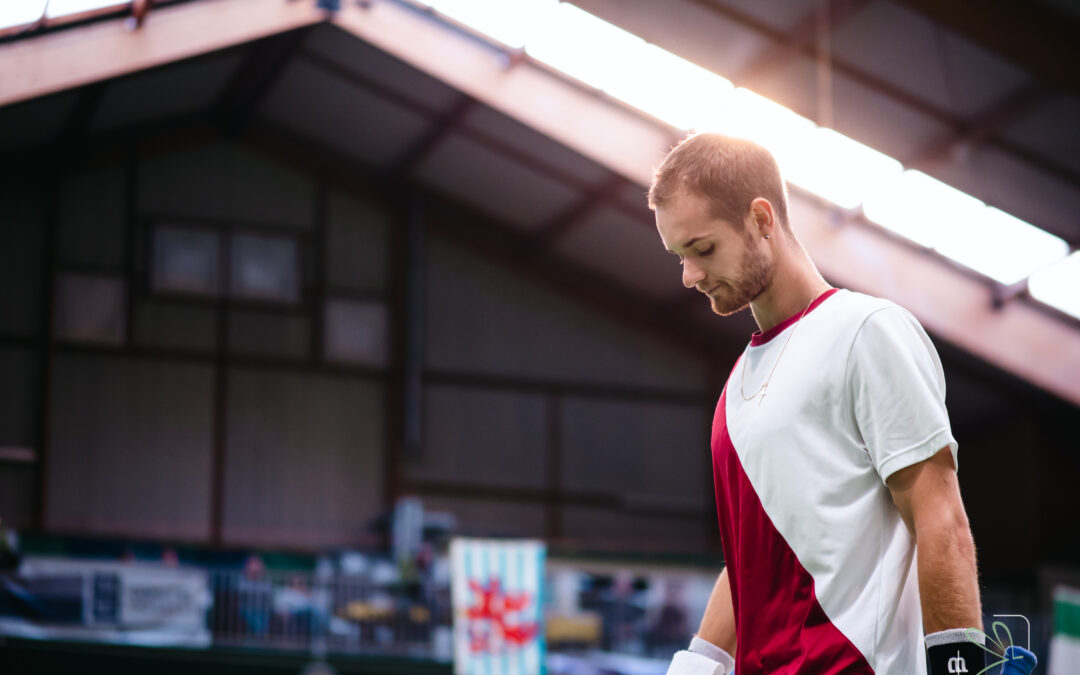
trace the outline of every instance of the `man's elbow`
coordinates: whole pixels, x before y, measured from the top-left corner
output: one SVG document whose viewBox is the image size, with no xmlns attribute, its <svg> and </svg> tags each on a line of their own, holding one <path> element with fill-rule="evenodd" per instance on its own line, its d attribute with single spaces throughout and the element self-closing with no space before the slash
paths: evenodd
<svg viewBox="0 0 1080 675">
<path fill-rule="evenodd" d="M 948 508 L 938 509 L 915 520 L 913 529 L 917 545 L 965 551 L 975 549 L 969 521 L 962 505 L 955 505 Z"/>
</svg>

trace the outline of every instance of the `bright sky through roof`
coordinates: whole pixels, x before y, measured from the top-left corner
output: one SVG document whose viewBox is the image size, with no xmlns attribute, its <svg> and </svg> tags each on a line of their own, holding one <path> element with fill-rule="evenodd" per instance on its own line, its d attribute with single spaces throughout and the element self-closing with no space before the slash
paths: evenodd
<svg viewBox="0 0 1080 675">
<path fill-rule="evenodd" d="M 46 0 L 0 0 L 0 28 L 4 28 L 32 23 L 42 16 Z"/>
<path fill-rule="evenodd" d="M 46 9 L 46 0 L 0 0 L 0 29 L 15 26 L 28 24 L 36 21 L 44 15 L 48 19 L 114 6 L 121 6 L 130 4 L 130 0 L 49 0 Z"/>
<path fill-rule="evenodd" d="M 1004 284 L 1012 284 L 1066 256 L 1069 246 L 1062 240 L 916 170 L 904 171 L 900 162 L 831 129 L 824 128 L 786 108 L 745 89 L 735 89 L 729 81 L 574 6 L 554 0 L 437 0 L 426 3 L 436 10 L 511 47 L 523 48 L 531 57 L 683 130 L 714 131 L 753 139 L 774 153 L 786 180 L 847 210 L 862 205 L 866 218 Z"/>
<path fill-rule="evenodd" d="M 1080 319 L 1080 250 L 1052 266 L 1033 274 L 1028 281 L 1030 295 L 1036 299 Z"/>
<path fill-rule="evenodd" d="M 130 0 L 49 0 L 48 6 L 46 12 L 46 18 L 53 18 L 61 16 L 89 11 L 111 6 L 120 6 L 130 4 Z"/>
<path fill-rule="evenodd" d="M 799 157 L 786 177 L 801 187 L 814 193 L 843 208 L 853 208 L 860 204 L 873 188 L 901 174 L 902 166 L 900 162 L 831 129 L 818 127 L 807 142 L 792 153 Z"/>
<path fill-rule="evenodd" d="M 1068 243 L 1062 239 L 993 207 L 985 207 L 977 221 L 961 223 L 951 231 L 952 238 L 943 237 L 937 247 L 938 251 L 968 267 L 1007 285 L 1015 284 L 1035 272 L 1065 257 L 1069 251 Z M 1080 288 L 1079 282 L 1075 287 Z"/>
<path fill-rule="evenodd" d="M 729 81 L 570 4 L 551 0 L 431 0 L 425 4 L 449 17 L 512 48 L 523 48 L 532 57 L 680 129 L 713 130 L 749 138 L 767 147 L 776 157 L 787 180 L 845 209 L 862 205 L 867 218 L 919 244 L 926 246 L 1004 284 L 1014 283 L 1064 257 L 1069 249 L 1064 241 L 915 170 L 903 171 L 899 162 L 833 130 L 817 127 L 812 121 L 746 89 L 735 89 Z M 51 0 L 46 10 L 46 0 L 0 0 L 0 28 L 33 23 L 45 12 L 48 18 L 130 3 L 116 0 Z M 1057 297 L 1046 290 L 1046 279 L 1070 279 L 1074 289 L 1080 287 L 1077 276 L 1052 276 L 1048 270 L 1039 282 L 1043 300 L 1053 305 Z M 1080 267 L 1073 254 L 1070 268 Z"/>
<path fill-rule="evenodd" d="M 534 33 L 551 29 L 550 20 L 551 14 L 558 6 L 558 0 L 437 0 L 424 3 L 442 14 L 474 29 L 510 47 L 517 49 L 522 48 Z"/>
<path fill-rule="evenodd" d="M 950 231 L 977 220 L 985 206 L 981 201 L 916 170 L 909 170 L 877 186 L 862 205 L 867 218 L 925 247 L 936 248 L 944 241 L 950 243 L 955 240 Z"/>
</svg>

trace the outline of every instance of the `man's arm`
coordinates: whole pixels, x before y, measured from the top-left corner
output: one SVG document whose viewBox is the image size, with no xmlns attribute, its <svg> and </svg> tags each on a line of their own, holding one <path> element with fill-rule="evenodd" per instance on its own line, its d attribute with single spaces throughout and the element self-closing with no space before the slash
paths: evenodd
<svg viewBox="0 0 1080 675">
<path fill-rule="evenodd" d="M 960 494 L 956 473 L 949 448 L 945 448 L 929 459 L 897 471 L 888 478 L 886 483 L 907 527 L 915 536 L 917 547 L 918 580 L 921 599 L 924 631 L 928 634 L 944 630 L 960 628 L 982 628 L 981 611 L 974 544 Z"/>
<path fill-rule="evenodd" d="M 719 576 L 710 596 L 697 636 L 723 649 L 733 656 L 736 650 L 736 634 L 733 607 L 727 570 L 726 566 Z"/>
</svg>

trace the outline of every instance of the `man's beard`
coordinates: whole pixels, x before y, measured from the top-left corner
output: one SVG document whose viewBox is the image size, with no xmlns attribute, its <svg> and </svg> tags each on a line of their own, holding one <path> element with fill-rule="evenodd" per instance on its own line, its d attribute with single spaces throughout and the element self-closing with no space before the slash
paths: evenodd
<svg viewBox="0 0 1080 675">
<path fill-rule="evenodd" d="M 721 282 L 720 286 L 710 298 L 712 311 L 721 316 L 730 316 L 747 308 L 751 302 L 767 289 L 772 280 L 773 268 L 763 256 L 756 254 L 749 246 L 744 253 L 738 276 L 729 282 Z"/>
</svg>

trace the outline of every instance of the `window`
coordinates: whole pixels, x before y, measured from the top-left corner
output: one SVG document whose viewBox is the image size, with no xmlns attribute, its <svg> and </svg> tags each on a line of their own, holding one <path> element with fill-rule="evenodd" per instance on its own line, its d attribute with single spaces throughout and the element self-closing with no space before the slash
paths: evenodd
<svg viewBox="0 0 1080 675">
<path fill-rule="evenodd" d="M 297 304 L 301 295 L 301 249 L 299 241 L 294 237 L 273 234 L 235 233 L 227 231 L 170 225 L 157 227 L 153 230 L 150 278 L 153 290 L 160 292 L 188 294 L 217 297 L 226 292 L 230 298 Z M 226 243 L 229 247 L 227 260 L 223 260 Z"/>
<path fill-rule="evenodd" d="M 234 234 L 231 241 L 230 280 L 229 288 L 231 297 L 247 299 L 297 303 L 300 297 L 300 271 L 299 248 L 296 240 L 288 237 L 242 234 Z"/>
<path fill-rule="evenodd" d="M 221 247 L 220 234 L 212 231 L 170 227 L 159 227 L 154 230 L 151 270 L 152 288 L 156 291 L 187 293 L 216 296 L 220 293 L 220 267 Z"/>
</svg>

